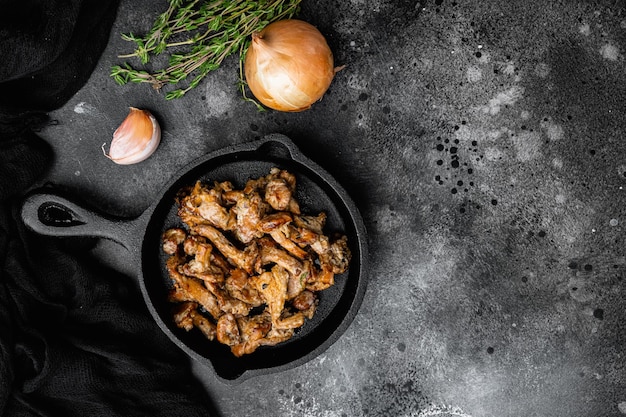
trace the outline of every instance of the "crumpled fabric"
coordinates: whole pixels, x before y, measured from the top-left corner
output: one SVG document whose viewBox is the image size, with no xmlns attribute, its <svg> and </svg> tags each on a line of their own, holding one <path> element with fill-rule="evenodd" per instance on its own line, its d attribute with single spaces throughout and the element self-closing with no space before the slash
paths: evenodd
<svg viewBox="0 0 626 417">
<path fill-rule="evenodd" d="M 107 268 L 91 257 L 92 240 L 62 240 L 38 236 L 25 228 L 20 219 L 20 205 L 26 191 L 50 166 L 53 156 L 51 148 L 37 135 L 37 131 L 50 122 L 46 113 L 63 105 L 85 84 L 106 45 L 117 10 L 118 0 L 0 0 L 0 126 L 0 416 L 209 416 L 213 414 L 208 398 L 192 376 L 188 359 L 160 330 L 150 315 L 133 278 Z"/>
</svg>

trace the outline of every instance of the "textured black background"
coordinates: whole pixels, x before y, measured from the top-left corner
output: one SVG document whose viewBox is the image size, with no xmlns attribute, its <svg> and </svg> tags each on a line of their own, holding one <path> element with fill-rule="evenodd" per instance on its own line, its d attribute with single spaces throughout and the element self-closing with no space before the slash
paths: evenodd
<svg viewBox="0 0 626 417">
<path fill-rule="evenodd" d="M 255 379 L 234 387 L 223 385 L 192 363 L 196 387 L 204 386 L 219 415 L 321 416 L 616 416 L 626 413 L 624 243 L 626 167 L 624 110 L 626 106 L 626 12 L 622 1 L 348 1 L 303 1 L 300 17 L 318 26 L 330 43 L 337 65 L 345 65 L 320 103 L 303 113 L 260 112 L 241 99 L 237 88 L 238 64 L 235 56 L 182 100 L 166 102 L 162 94 L 143 85 L 117 86 L 107 74 L 119 55 L 133 48 L 119 37 L 120 33 L 146 31 L 166 2 L 122 1 L 107 44 L 87 84 L 50 116 L 59 123 L 40 132 L 55 157 L 40 181 L 60 185 L 112 215 L 139 216 L 173 174 L 201 154 L 276 132 L 286 134 L 308 155 L 338 179 L 358 204 L 368 229 L 371 253 L 370 283 L 361 311 L 344 336 L 319 358 L 292 371 Z M 163 141 L 154 156 L 140 164 L 120 168 L 104 157 L 100 149 L 126 115 L 129 106 L 151 109 L 163 125 Z M 94 242 L 88 254 L 105 268 L 125 271 L 125 254 L 109 242 Z"/>
</svg>

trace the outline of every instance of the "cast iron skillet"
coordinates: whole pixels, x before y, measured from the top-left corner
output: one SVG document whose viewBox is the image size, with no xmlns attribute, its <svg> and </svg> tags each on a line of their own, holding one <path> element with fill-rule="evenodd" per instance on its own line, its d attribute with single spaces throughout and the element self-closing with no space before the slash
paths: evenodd
<svg viewBox="0 0 626 417">
<path fill-rule="evenodd" d="M 170 339 L 191 357 L 212 370 L 225 383 L 237 383 L 251 377 L 296 367 L 319 355 L 335 342 L 351 323 L 362 301 L 366 286 L 366 267 L 367 251 L 366 230 L 357 208 L 345 190 L 322 168 L 302 154 L 288 137 L 273 133 L 259 140 L 221 149 L 200 158 L 176 175 L 163 189 L 156 201 L 139 217 L 133 220 L 112 218 L 49 191 L 34 192 L 26 198 L 21 211 L 23 222 L 32 230 L 43 235 L 66 237 L 97 237 L 110 239 L 124 245 L 136 262 L 139 285 L 145 302 L 155 321 Z M 199 179 L 208 182 L 229 180 L 237 187 L 242 187 L 247 179 L 267 175 L 273 166 L 289 170 L 296 175 L 297 183 L 296 195 L 303 213 L 317 215 L 321 210 L 327 213 L 326 234 L 339 232 L 347 235 L 352 258 L 348 272 L 336 277 L 334 286 L 319 293 L 319 307 L 313 319 L 308 321 L 289 341 L 276 346 L 260 348 L 252 354 L 239 358 L 234 357 L 227 346 L 207 340 L 197 329 L 187 332 L 176 327 L 172 321 L 171 304 L 166 300 L 171 283 L 165 268 L 166 255 L 161 251 L 161 234 L 170 227 L 183 225 L 176 215 L 175 195 L 183 186 L 192 185 Z"/>
</svg>

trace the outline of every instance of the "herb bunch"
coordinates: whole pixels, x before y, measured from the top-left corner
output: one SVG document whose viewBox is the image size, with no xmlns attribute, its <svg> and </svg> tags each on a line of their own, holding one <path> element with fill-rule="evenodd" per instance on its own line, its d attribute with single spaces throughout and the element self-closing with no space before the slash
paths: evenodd
<svg viewBox="0 0 626 417">
<path fill-rule="evenodd" d="M 245 99 L 245 84 L 243 80 L 242 65 L 252 33 L 259 31 L 271 22 L 292 17 L 298 12 L 300 0 L 169 0 L 169 8 L 158 16 L 149 32 L 143 36 L 137 36 L 131 33 L 122 34 L 122 39 L 136 43 L 134 53 L 117 56 L 123 59 L 138 58 L 144 69 L 139 69 L 127 63 L 112 66 L 110 74 L 118 84 L 123 85 L 129 82 L 140 83 L 148 83 L 157 90 L 168 84 L 175 85 L 180 83 L 185 85 L 165 93 L 168 100 L 182 97 L 190 90 L 196 87 L 208 73 L 219 68 L 225 58 L 239 51 L 240 87 Z M 161 69 L 150 69 L 146 67 L 155 58 L 162 54 L 167 55 L 167 65 Z"/>
</svg>

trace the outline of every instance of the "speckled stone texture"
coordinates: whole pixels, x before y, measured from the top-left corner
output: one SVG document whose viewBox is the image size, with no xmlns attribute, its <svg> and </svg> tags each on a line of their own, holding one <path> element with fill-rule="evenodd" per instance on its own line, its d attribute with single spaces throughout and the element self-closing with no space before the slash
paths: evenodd
<svg viewBox="0 0 626 417">
<path fill-rule="evenodd" d="M 348 189 L 361 211 L 368 229 L 371 258 L 368 289 L 360 312 L 347 332 L 321 356 L 294 370 L 258 378 L 234 386 L 224 385 L 196 365 L 199 382 L 205 384 L 219 414 L 225 417 L 266 416 L 342 417 L 346 416 L 585 417 L 626 415 L 626 306 L 624 230 L 626 223 L 626 7 L 623 1 L 427 1 L 389 0 L 303 1 L 299 17 L 316 25 L 328 39 L 338 65 L 344 65 L 323 100 L 304 113 L 259 112 L 241 99 L 237 86 L 239 64 L 234 56 L 182 100 L 166 102 L 160 93 L 142 85 L 117 86 L 107 74 L 130 47 L 118 34 L 145 31 L 166 2 L 123 1 L 107 49 L 90 81 L 66 106 L 51 115 L 60 122 L 42 133 L 58 154 L 46 180 L 65 185 L 111 214 L 137 216 L 147 207 L 167 180 L 194 158 L 221 147 L 277 132 L 290 136 L 303 152 L 329 171 Z M 151 109 L 161 121 L 164 138 L 157 152 L 145 163 L 123 167 L 113 165 L 99 149 L 126 115 L 128 106 Z M 114 248 L 103 242 L 97 250 L 113 264 L 120 263 Z"/>
</svg>

